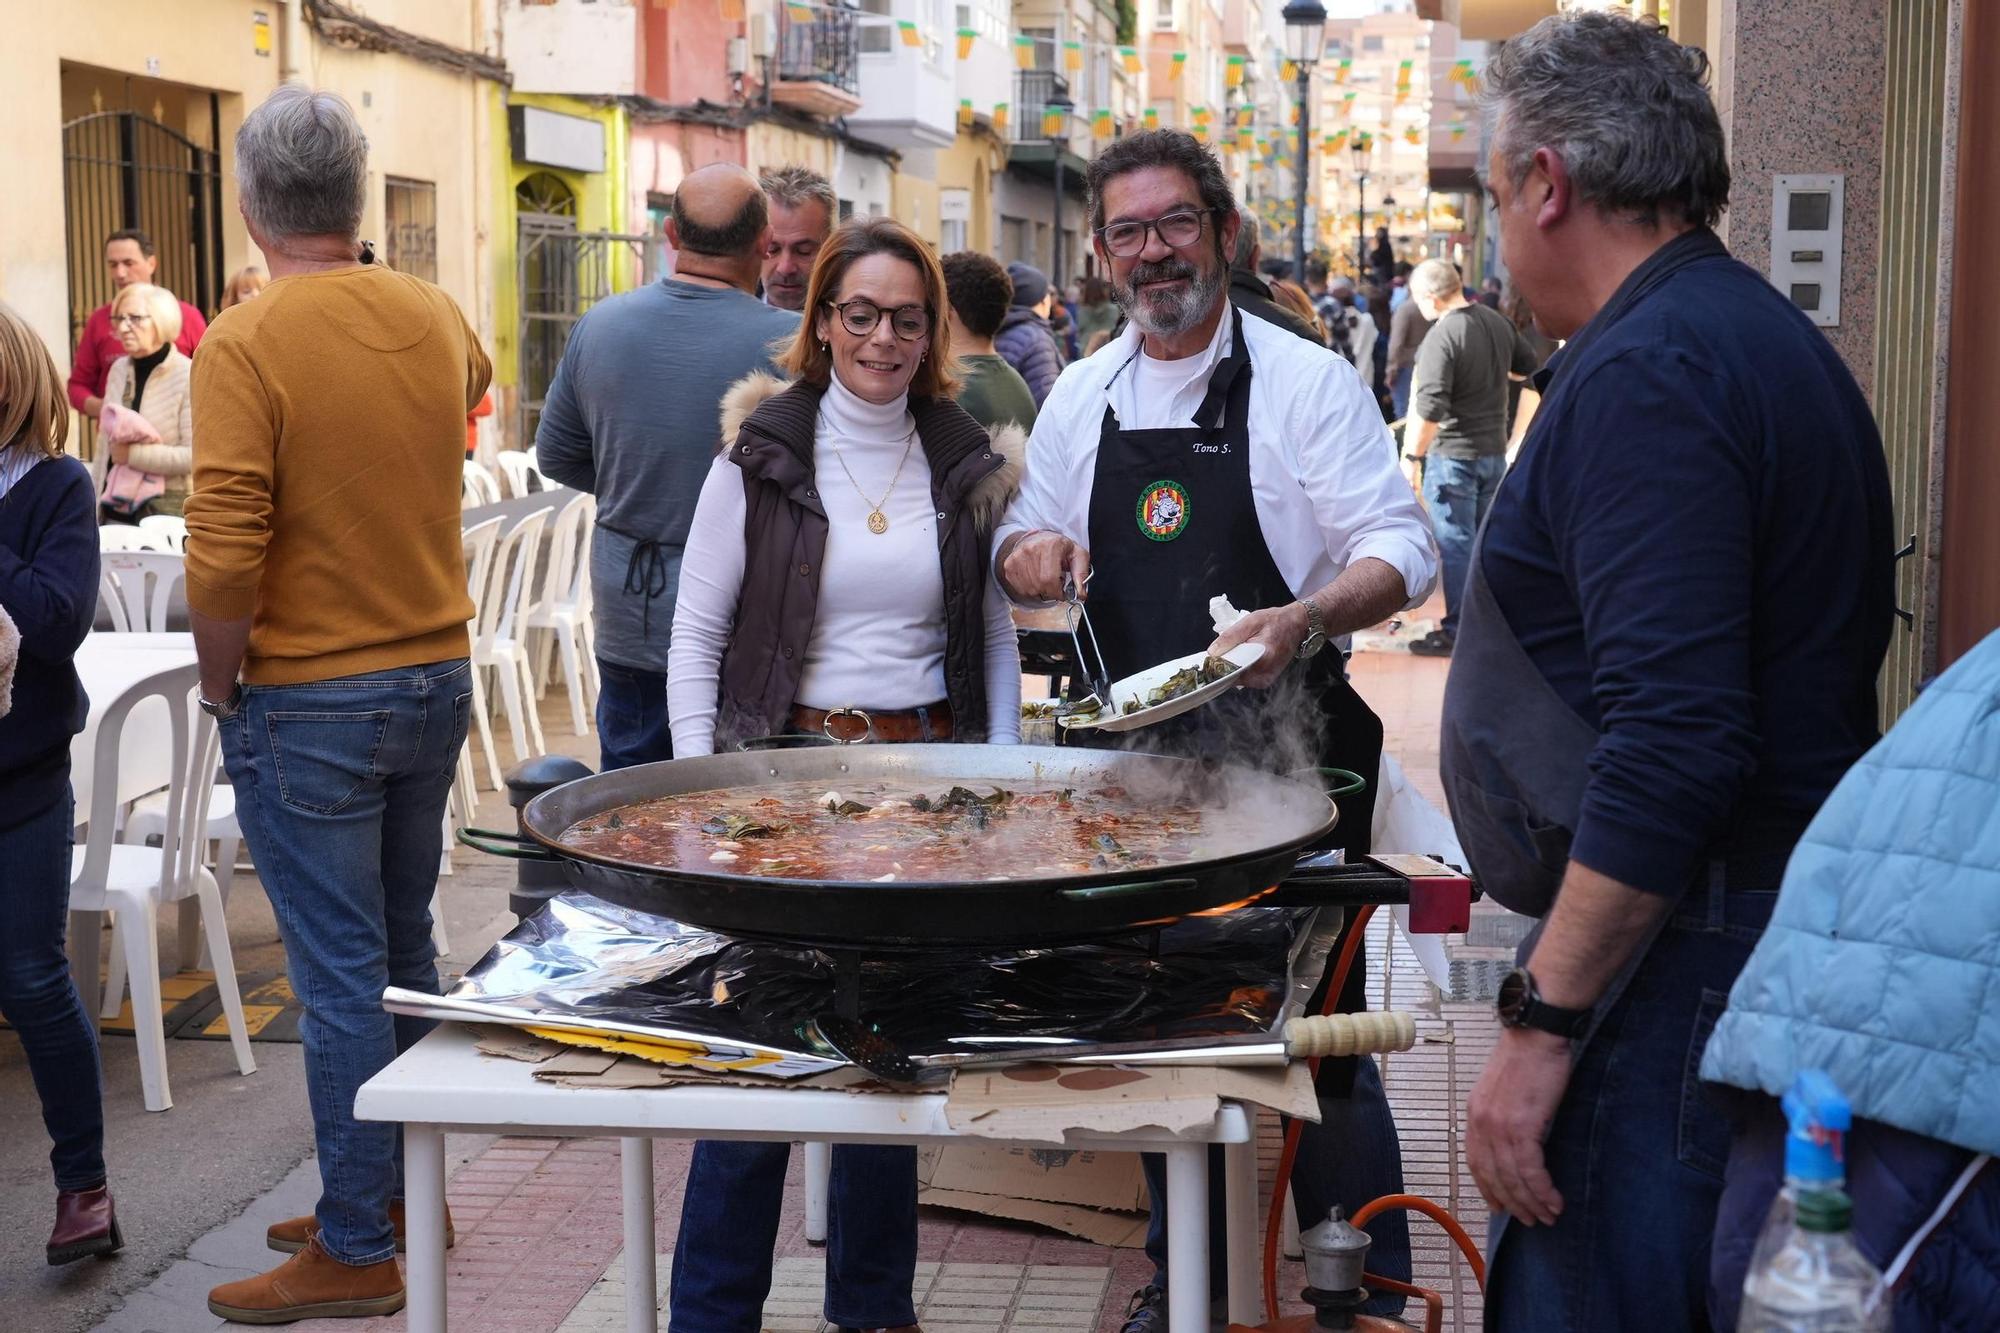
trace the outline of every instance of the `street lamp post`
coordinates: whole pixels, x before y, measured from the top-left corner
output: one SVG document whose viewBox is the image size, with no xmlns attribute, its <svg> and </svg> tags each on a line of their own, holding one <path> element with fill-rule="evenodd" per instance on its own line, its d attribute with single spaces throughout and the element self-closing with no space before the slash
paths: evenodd
<svg viewBox="0 0 2000 1333">
<path fill-rule="evenodd" d="M 1368 177 L 1366 169 L 1368 157 L 1368 147 L 1358 133 L 1351 139 L 1350 149 L 1357 178 L 1358 191 L 1357 212 L 1357 257 L 1356 286 L 1359 287 L 1367 270 L 1367 250 L 1365 220 L 1365 190 Z"/>
<path fill-rule="evenodd" d="M 1050 279 L 1052 289 L 1060 293 L 1062 289 L 1064 176 L 1063 154 L 1066 148 L 1069 117 L 1074 105 L 1062 87 L 1053 87 L 1044 112 L 1046 129 L 1048 116 L 1052 113 L 1059 118 L 1057 132 L 1051 136 L 1051 156 L 1054 193 L 1054 223 L 1052 231 L 1052 261 Z"/>
<path fill-rule="evenodd" d="M 1295 222 L 1293 280 L 1303 285 L 1305 278 L 1306 235 L 1305 216 L 1309 172 L 1310 114 L 1309 95 L 1311 71 L 1323 52 L 1326 11 L 1320 0 L 1292 0 L 1280 11 L 1286 27 L 1288 55 L 1294 66 L 1299 123 L 1297 159 L 1295 177 Z"/>
</svg>

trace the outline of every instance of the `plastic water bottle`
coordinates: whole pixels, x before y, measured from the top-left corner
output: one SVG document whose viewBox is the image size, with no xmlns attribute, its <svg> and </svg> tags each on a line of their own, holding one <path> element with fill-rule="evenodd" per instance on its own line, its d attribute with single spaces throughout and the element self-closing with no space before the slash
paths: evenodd
<svg viewBox="0 0 2000 1333">
<path fill-rule="evenodd" d="M 1806 1191 L 1845 1189 L 1844 1142 L 1851 1125 L 1851 1107 L 1828 1073 L 1819 1070 L 1801 1071 L 1781 1101 L 1789 1126 L 1785 1147 L 1785 1183 L 1772 1203 L 1754 1249 L 1747 1273 L 1755 1274 L 1764 1267 L 1792 1233 L 1798 1198 Z"/>
<path fill-rule="evenodd" d="M 1856 1247 L 1850 1234 L 1854 1204 L 1841 1190 L 1812 1190 L 1798 1195 L 1789 1234 L 1766 1263 L 1752 1268 L 1747 1279 L 1737 1333 L 1888 1333 L 1891 1310 L 1880 1292 L 1881 1274 Z"/>
</svg>

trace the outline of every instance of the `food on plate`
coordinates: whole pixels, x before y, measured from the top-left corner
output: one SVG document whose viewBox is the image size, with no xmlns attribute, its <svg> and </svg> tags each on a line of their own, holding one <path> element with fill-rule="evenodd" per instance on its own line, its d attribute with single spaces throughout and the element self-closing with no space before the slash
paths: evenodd
<svg viewBox="0 0 2000 1333">
<path fill-rule="evenodd" d="M 668 870 L 847 882 L 892 881 L 963 882 L 1086 874 L 1172 865 L 1200 857 L 1205 815 L 1198 805 L 1168 799 L 1136 801 L 1124 787 L 1078 788 L 1041 784 L 916 790 L 882 781 L 827 790 L 815 782 L 689 793 L 628 805 L 581 820 L 562 833 L 561 843 L 581 851 Z"/>
<path fill-rule="evenodd" d="M 1202 687 L 1219 681 L 1241 668 L 1223 658 L 1211 655 L 1206 657 L 1197 665 L 1186 667 L 1174 673 L 1162 684 L 1146 692 L 1142 699 L 1136 696 L 1126 701 L 1122 710 L 1123 715 L 1130 715 L 1146 708 L 1155 707 L 1193 692 Z"/>
</svg>

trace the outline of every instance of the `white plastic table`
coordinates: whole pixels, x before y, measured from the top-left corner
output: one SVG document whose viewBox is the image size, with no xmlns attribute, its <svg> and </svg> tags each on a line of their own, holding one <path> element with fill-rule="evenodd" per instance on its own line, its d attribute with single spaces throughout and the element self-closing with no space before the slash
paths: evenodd
<svg viewBox="0 0 2000 1333">
<path fill-rule="evenodd" d="M 603 1090 L 556 1086 L 534 1079 L 529 1063 L 477 1053 L 475 1031 L 448 1023 L 424 1038 L 358 1090 L 356 1117 L 404 1124 L 409 1333 L 443 1333 L 447 1328 L 444 1237 L 445 1131 L 620 1137 L 628 1333 L 654 1333 L 657 1324 L 652 1140 L 657 1137 L 893 1144 L 945 1143 L 963 1137 L 946 1122 L 944 1093 L 906 1094 L 725 1086 Z M 1207 1144 L 1225 1144 L 1227 1228 L 1232 1239 L 1253 1234 L 1256 1168 L 1252 1115 L 1242 1103 L 1222 1102 L 1212 1122 L 1178 1135 L 1156 1128 L 1117 1133 L 1071 1132 L 1068 1147 L 1165 1153 L 1168 1180 L 1169 1326 L 1171 1333 L 1206 1333 L 1209 1326 Z M 1231 1317 L 1245 1323 L 1256 1320 L 1254 1248 L 1230 1245 Z"/>
<path fill-rule="evenodd" d="M 191 633 L 93 632 L 85 638 L 74 661 L 90 703 L 85 728 L 74 738 L 71 751 L 71 782 L 75 795 L 76 820 L 87 820 L 93 788 L 96 736 L 106 710 L 132 687 L 152 677 L 195 664 L 196 654 Z M 128 803 L 173 782 L 170 722 L 158 700 L 141 703 L 126 719 L 118 769 L 119 801 Z"/>
</svg>

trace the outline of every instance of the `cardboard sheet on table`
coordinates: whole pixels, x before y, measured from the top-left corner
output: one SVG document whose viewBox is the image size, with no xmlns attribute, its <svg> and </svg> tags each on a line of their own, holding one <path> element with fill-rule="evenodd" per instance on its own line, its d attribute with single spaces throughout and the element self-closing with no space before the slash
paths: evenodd
<svg viewBox="0 0 2000 1333">
<path fill-rule="evenodd" d="M 1086 1207 L 965 1192 L 920 1188 L 918 1204 L 1033 1224 L 1107 1247 L 1139 1249 L 1144 1245 L 1148 1223 L 1146 1217 L 1097 1210 Z"/>
<path fill-rule="evenodd" d="M 1029 1223 L 1106 1246 L 1136 1248 L 1144 1244 L 1148 1197 L 1138 1157 L 1135 1153 L 964 1141 L 919 1150 L 919 1204 Z"/>
<path fill-rule="evenodd" d="M 1223 1100 L 1246 1101 L 1298 1118 L 1318 1121 L 1319 1109 L 1308 1068 L 1302 1061 L 1283 1068 L 1065 1066 L 1031 1065 L 995 1070 L 961 1071 L 953 1080 L 946 1106 L 947 1122 L 961 1135 L 1018 1142 L 1063 1144 L 1072 1130 L 1111 1133 L 1155 1127 L 1177 1134 L 1210 1123 Z"/>
</svg>

